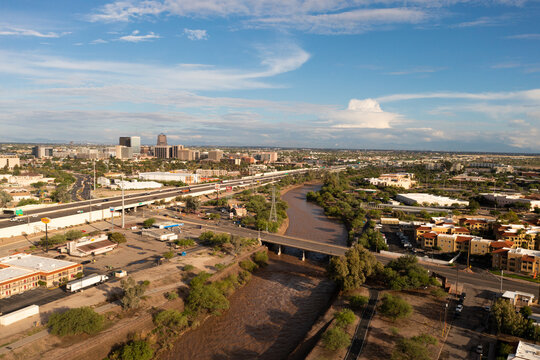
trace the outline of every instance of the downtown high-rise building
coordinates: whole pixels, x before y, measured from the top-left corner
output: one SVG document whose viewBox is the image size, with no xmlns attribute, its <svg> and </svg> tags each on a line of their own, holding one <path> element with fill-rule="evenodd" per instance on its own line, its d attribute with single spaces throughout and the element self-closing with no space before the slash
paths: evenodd
<svg viewBox="0 0 540 360">
<path fill-rule="evenodd" d="M 131 148 L 133 154 L 140 154 L 141 146 L 141 141 L 139 136 L 134 136 L 130 137 L 120 137 L 119 140 L 119 145 Z"/>
<path fill-rule="evenodd" d="M 157 138 L 157 146 L 167 146 L 167 139 L 165 134 L 161 133 L 160 133 Z"/>
</svg>

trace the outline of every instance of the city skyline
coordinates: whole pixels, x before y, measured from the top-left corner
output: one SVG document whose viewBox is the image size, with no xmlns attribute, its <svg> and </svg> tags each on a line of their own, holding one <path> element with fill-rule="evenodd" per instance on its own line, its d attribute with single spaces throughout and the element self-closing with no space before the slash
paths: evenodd
<svg viewBox="0 0 540 360">
<path fill-rule="evenodd" d="M 475 1 L 352 1 L 286 2 L 237 0 L 194 2 L 193 1 L 59 1 L 51 5 L 31 0 L 0 5 L 0 62 L 1 92 L 0 142 L 35 142 L 62 141 L 114 143 L 124 134 L 140 136 L 143 144 L 155 143 L 156 136 L 163 131 L 172 144 L 199 145 L 382 149 L 507 152 L 540 152 L 540 62 L 540 28 L 536 20 L 540 14 L 540 2 L 523 0 Z"/>
</svg>

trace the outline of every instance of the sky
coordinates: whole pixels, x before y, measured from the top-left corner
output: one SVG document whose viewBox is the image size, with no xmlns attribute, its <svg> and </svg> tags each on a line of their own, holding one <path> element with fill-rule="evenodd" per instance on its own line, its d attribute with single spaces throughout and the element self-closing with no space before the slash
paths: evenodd
<svg viewBox="0 0 540 360">
<path fill-rule="evenodd" d="M 540 153 L 540 0 L 196 0 L 115 0 L 101 1 L 77 0 L 4 0 L 0 2 L 0 142 L 38 142 L 67 141 L 115 144 L 120 136 L 142 136 L 142 144 L 155 144 L 158 133 L 166 133 L 170 144 L 199 145 L 472 151 Z"/>
</svg>

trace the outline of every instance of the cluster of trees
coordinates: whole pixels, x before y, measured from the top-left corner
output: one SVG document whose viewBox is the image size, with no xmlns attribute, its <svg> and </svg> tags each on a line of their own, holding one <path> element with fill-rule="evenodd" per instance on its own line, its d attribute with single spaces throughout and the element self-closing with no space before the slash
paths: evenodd
<svg viewBox="0 0 540 360">
<path fill-rule="evenodd" d="M 359 288 L 367 279 L 369 277 L 376 274 L 380 265 L 372 253 L 367 250 L 360 244 L 356 244 L 346 252 L 345 256 L 337 257 L 333 257 L 330 262 L 328 270 L 330 278 L 337 282 L 340 288 L 346 291 Z"/>
<path fill-rule="evenodd" d="M 276 191 L 276 208 L 277 222 L 269 222 L 269 218 L 271 207 L 271 203 L 262 195 L 251 195 L 246 198 L 245 207 L 247 211 L 254 214 L 254 215 L 247 216 L 242 219 L 242 224 L 247 227 L 251 227 L 260 230 L 264 230 L 268 229 L 269 232 L 277 232 L 282 223 L 287 217 L 286 211 L 288 207 L 287 203 L 279 199 L 279 193 Z"/>
<path fill-rule="evenodd" d="M 347 327 L 355 321 L 356 317 L 353 311 L 349 309 L 344 309 L 334 314 L 334 326 L 330 328 L 323 334 L 321 339 L 326 349 L 334 351 L 349 346 L 351 342 L 351 339 L 349 335 L 346 331 Z"/>
<path fill-rule="evenodd" d="M 358 237 L 357 242 L 369 250 L 378 252 L 381 250 L 388 250 L 388 247 L 383 238 L 381 232 L 371 229 L 367 229 Z"/>
<path fill-rule="evenodd" d="M 258 243 L 257 239 L 250 238 L 246 238 L 235 236 L 225 233 L 215 233 L 211 231 L 206 231 L 199 236 L 199 240 L 204 243 L 208 243 L 216 248 L 223 250 L 235 255 L 241 253 L 244 248 L 254 245 Z"/>
<path fill-rule="evenodd" d="M 519 312 L 516 312 L 515 307 L 508 301 L 504 299 L 498 299 L 492 307 L 490 320 L 492 325 L 498 333 L 502 333 L 518 337 L 520 337 L 536 341 L 540 341 L 540 329 L 536 326 L 534 324 L 533 320 L 529 318 L 533 311 L 527 306 L 522 307 Z"/>
<path fill-rule="evenodd" d="M 51 333 L 59 336 L 76 335 L 85 333 L 88 334 L 94 334 L 102 330 L 104 325 L 104 319 L 103 315 L 97 314 L 91 307 L 82 307 L 80 308 L 76 308 L 70 309 L 62 313 L 53 313 L 49 319 L 47 325 Z"/>
<path fill-rule="evenodd" d="M 395 290 L 401 290 L 418 288 L 431 285 L 437 285 L 436 279 L 430 277 L 427 270 L 418 264 L 418 261 L 416 257 L 412 255 L 405 255 L 391 261 L 379 272 L 378 277 L 388 288 Z"/>
<path fill-rule="evenodd" d="M 63 244 L 68 241 L 75 240 L 81 238 L 85 235 L 82 231 L 78 230 L 70 230 L 63 234 L 56 234 L 52 236 L 48 237 L 48 242 L 45 237 L 42 237 L 38 243 L 39 246 L 55 246 Z"/>
</svg>

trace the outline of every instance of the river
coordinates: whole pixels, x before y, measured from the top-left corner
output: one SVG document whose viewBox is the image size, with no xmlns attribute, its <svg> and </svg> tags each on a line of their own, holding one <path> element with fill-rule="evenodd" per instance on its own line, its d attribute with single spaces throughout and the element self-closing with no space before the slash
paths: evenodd
<svg viewBox="0 0 540 360">
<path fill-rule="evenodd" d="M 231 359 L 303 359 L 310 348 L 298 350 L 291 354 L 302 341 L 314 322 L 328 307 L 336 288 L 333 282 L 325 277 L 325 270 L 322 264 L 310 261 L 302 262 L 297 256 L 285 255 L 280 256 L 270 253 L 269 265 L 255 272 L 250 282 L 230 297 L 230 308 L 221 316 L 211 317 L 199 327 L 184 334 L 175 344 L 173 349 L 160 358 L 169 360 L 178 359 L 218 360 Z M 290 222 L 287 235 L 304 237 L 314 240 L 339 244 L 346 244 L 346 232 L 342 225 L 328 220 L 320 208 L 305 201 L 305 193 L 317 188 L 315 184 L 290 190 L 283 198 L 289 203 L 288 213 Z"/>
</svg>

